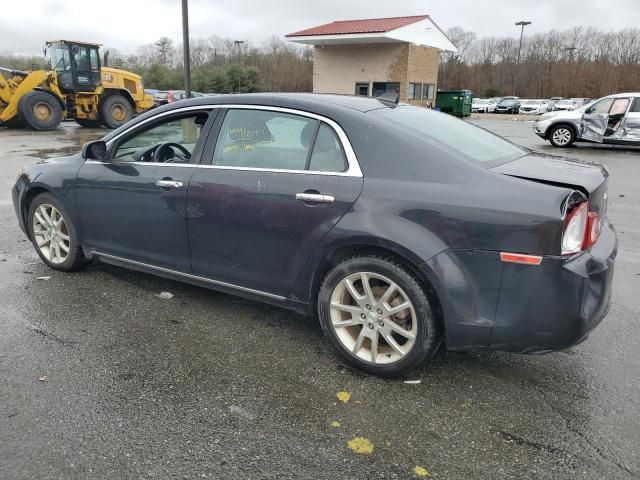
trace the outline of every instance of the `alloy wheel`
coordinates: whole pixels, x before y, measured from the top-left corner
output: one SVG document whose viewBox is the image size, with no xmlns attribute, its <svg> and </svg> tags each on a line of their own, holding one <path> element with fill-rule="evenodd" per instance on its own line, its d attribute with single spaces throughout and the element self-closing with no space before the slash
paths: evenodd
<svg viewBox="0 0 640 480">
<path fill-rule="evenodd" d="M 571 139 L 571 132 L 566 128 L 557 128 L 553 133 L 552 138 L 556 144 L 561 146 L 565 145 L 569 143 Z"/>
<path fill-rule="evenodd" d="M 415 343 L 417 334 L 417 320 L 414 307 L 410 299 L 397 283 L 382 275 L 370 272 L 358 272 L 347 276 L 337 284 L 331 295 L 330 316 L 332 326 L 337 337 L 343 346 L 353 355 L 362 360 L 375 364 L 393 364 L 403 359 L 412 349 Z"/>
<path fill-rule="evenodd" d="M 66 223 L 60 211 L 50 204 L 41 204 L 36 209 L 33 215 L 33 236 L 40 251 L 45 258 L 52 263 L 57 264 L 64 263 L 69 254 L 70 248 L 70 238 Z"/>
</svg>

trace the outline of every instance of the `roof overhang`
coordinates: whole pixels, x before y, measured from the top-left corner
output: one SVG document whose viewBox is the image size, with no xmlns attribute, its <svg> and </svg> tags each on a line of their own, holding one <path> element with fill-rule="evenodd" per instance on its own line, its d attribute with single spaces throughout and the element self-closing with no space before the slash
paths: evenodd
<svg viewBox="0 0 640 480">
<path fill-rule="evenodd" d="M 436 48 L 442 50 L 456 52 L 457 48 L 434 22 L 429 18 L 386 32 L 318 35 L 300 36 L 287 36 L 287 39 L 293 42 L 302 44 L 322 46 L 323 45 L 345 45 L 387 43 L 407 43 Z"/>
</svg>

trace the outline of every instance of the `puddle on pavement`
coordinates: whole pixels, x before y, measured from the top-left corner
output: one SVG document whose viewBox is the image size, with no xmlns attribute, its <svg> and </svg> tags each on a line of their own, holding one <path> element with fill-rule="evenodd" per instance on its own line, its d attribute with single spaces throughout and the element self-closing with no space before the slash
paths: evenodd
<svg viewBox="0 0 640 480">
<path fill-rule="evenodd" d="M 2 130 L 3 135 L 15 136 L 29 134 L 37 135 L 39 137 L 54 135 L 50 137 L 51 143 L 64 144 L 57 147 L 45 148 L 34 148 L 26 144 L 18 145 L 19 149 L 7 152 L 10 153 L 39 158 L 52 158 L 60 156 L 72 155 L 78 153 L 83 145 L 87 142 L 99 139 L 105 136 L 110 130 L 96 129 L 88 129 L 77 127 L 71 127 L 65 126 L 54 132 L 32 132 L 24 129 L 18 130 Z M 47 142 L 44 139 L 43 143 Z"/>
</svg>

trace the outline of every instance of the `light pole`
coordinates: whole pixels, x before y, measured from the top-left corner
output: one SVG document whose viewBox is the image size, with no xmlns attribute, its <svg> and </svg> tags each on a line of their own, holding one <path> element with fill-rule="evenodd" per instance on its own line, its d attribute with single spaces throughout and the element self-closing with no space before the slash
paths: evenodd
<svg viewBox="0 0 640 480">
<path fill-rule="evenodd" d="M 183 56 L 185 98 L 191 98 L 191 89 L 190 66 L 189 32 L 188 17 L 188 0 L 182 0 L 182 18 L 183 40 Z"/>
<path fill-rule="evenodd" d="M 242 47 L 241 47 L 245 42 L 241 40 L 235 40 L 234 43 L 237 47 L 238 48 L 239 62 L 240 69 L 238 72 L 238 93 L 240 93 L 241 83 L 241 77 L 244 66 L 242 52 Z"/>
<path fill-rule="evenodd" d="M 568 46 L 570 47 L 565 47 L 564 50 L 569 52 L 570 58 L 571 67 L 570 68 L 570 72 L 571 78 L 573 78 L 574 60 L 574 53 L 576 49 L 577 51 L 577 47 L 573 46 Z M 563 96 L 565 95 L 564 80 L 564 75 L 563 78 Z M 571 97 L 571 94 L 566 96 Z M 574 92 L 569 92 L 572 93 Z"/>
<path fill-rule="evenodd" d="M 533 22 L 527 21 L 520 21 L 515 23 L 516 26 L 521 26 L 521 33 L 520 37 L 518 53 L 516 65 L 516 68 L 519 72 L 519 65 L 520 61 L 523 36 L 524 27 L 531 24 Z M 514 81 L 514 90 L 517 90 L 517 88 Z M 518 77 L 519 79 L 519 74 Z M 514 94 L 516 93 L 515 91 Z"/>
</svg>

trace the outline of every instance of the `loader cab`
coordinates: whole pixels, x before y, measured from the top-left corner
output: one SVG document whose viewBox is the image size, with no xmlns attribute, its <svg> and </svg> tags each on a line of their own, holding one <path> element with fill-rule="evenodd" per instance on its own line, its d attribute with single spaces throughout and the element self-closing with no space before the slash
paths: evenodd
<svg viewBox="0 0 640 480">
<path fill-rule="evenodd" d="M 48 41 L 45 48 L 48 53 L 51 69 L 56 71 L 59 87 L 63 93 L 86 92 L 93 92 L 101 83 L 99 48 L 99 44 L 65 41 L 67 40 Z"/>
</svg>

